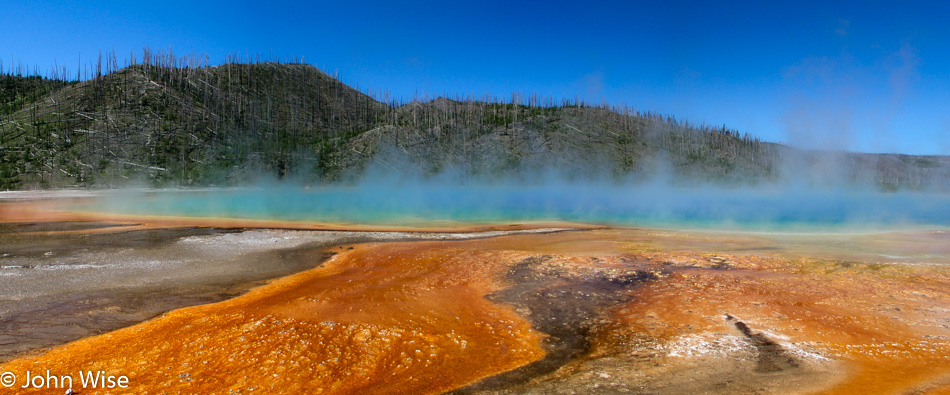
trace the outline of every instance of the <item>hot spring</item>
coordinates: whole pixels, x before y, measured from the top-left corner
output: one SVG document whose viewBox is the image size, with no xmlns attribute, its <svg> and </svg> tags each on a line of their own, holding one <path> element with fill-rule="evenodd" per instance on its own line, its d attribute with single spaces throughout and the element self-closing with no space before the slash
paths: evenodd
<svg viewBox="0 0 950 395">
<path fill-rule="evenodd" d="M 132 215 L 149 215 L 343 223 L 348 224 L 422 226 L 427 224 L 464 223 L 474 224 L 560 221 L 617 226 L 765 231 L 835 231 L 950 227 L 950 195 L 930 192 L 881 192 L 870 190 L 823 189 L 779 187 L 732 188 L 710 187 L 679 188 L 665 185 L 579 184 L 522 185 L 460 185 L 363 183 L 359 185 L 307 187 L 284 185 L 256 188 L 185 190 L 120 190 L 105 192 L 102 198 L 73 206 L 75 210 Z"/>
</svg>

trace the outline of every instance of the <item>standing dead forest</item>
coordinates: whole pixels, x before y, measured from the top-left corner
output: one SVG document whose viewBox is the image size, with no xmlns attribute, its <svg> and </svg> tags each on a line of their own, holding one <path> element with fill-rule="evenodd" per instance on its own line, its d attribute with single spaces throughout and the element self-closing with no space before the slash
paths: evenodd
<svg viewBox="0 0 950 395">
<path fill-rule="evenodd" d="M 694 125 L 673 117 L 616 106 L 519 94 L 480 97 L 394 98 L 385 93 L 369 95 L 298 59 L 281 60 L 232 54 L 216 65 L 205 55 L 176 56 L 173 51 L 145 49 L 139 54 L 131 53 L 121 61 L 113 50 L 71 67 L 55 64 L 47 70 L 0 62 L 0 190 L 67 187 L 116 187 L 131 184 L 153 186 L 221 186 L 245 184 L 262 175 L 282 179 L 293 178 L 305 183 L 338 181 L 356 177 L 370 165 L 430 175 L 451 169 L 467 177 L 488 178 L 556 170 L 569 177 L 645 178 L 664 170 L 681 178 L 726 183 L 752 183 L 779 179 L 807 168 L 825 182 L 871 182 L 885 189 L 945 187 L 950 170 L 948 157 L 806 151 L 766 142 L 723 126 Z"/>
</svg>

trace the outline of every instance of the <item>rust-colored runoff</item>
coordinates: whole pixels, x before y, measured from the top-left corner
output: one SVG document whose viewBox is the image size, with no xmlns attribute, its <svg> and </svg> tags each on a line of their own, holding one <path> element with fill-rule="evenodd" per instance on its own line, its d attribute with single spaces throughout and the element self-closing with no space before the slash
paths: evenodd
<svg viewBox="0 0 950 395">
<path fill-rule="evenodd" d="M 358 246 L 340 254 L 319 268 L 284 278 L 232 300 L 174 311 L 151 321 L 59 347 L 37 357 L 15 360 L 2 367 L 20 376 L 39 367 L 59 375 L 85 371 L 100 371 L 129 377 L 129 393 L 165 393 L 181 391 L 189 393 L 243 392 L 280 393 L 362 393 L 366 391 L 392 393 L 439 393 L 543 357 L 537 344 L 540 337 L 525 321 L 505 307 L 492 304 L 482 297 L 498 286 L 492 281 L 505 266 L 496 263 L 505 259 L 498 253 L 464 249 L 447 244 L 421 242 Z"/>
<path fill-rule="evenodd" d="M 511 286 L 505 276 L 515 265 L 538 261 L 537 274 L 554 269 L 560 275 L 622 272 L 627 269 L 658 274 L 642 286 L 625 290 L 632 298 L 604 299 L 619 301 L 591 326 L 591 349 L 558 371 L 524 384 L 538 392 L 556 388 L 578 390 L 614 385 L 661 390 L 700 388 L 766 388 L 769 392 L 896 393 L 911 391 L 946 391 L 950 383 L 950 337 L 946 312 L 950 310 L 950 279 L 946 253 L 927 264 L 884 264 L 867 261 L 863 246 L 879 243 L 884 236 L 870 236 L 840 251 L 826 249 L 811 255 L 801 237 L 787 243 L 774 237 L 644 230 L 601 230 L 540 235 L 514 235 L 485 240 L 364 244 L 340 253 L 321 267 L 280 279 L 229 301 L 178 310 L 139 325 L 57 347 L 44 354 L 12 361 L 0 368 L 19 374 L 40 370 L 60 375 L 92 370 L 129 376 L 129 393 L 249 393 L 439 393 L 544 359 L 541 334 L 525 318 L 533 313 L 485 297 Z"/>
</svg>

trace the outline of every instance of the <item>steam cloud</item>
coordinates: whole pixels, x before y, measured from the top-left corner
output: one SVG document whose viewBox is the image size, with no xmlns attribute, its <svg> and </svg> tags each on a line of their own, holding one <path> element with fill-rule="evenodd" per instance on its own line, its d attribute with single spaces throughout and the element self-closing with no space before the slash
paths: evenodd
<svg viewBox="0 0 950 395">
<path fill-rule="evenodd" d="M 376 161 L 359 177 L 347 182 L 312 185 L 295 182 L 260 179 L 251 187 L 226 189 L 153 191 L 124 190 L 110 193 L 97 209 L 126 213 L 270 219 L 420 226 L 449 222 L 486 223 L 519 223 L 527 221 L 565 221 L 622 226 L 697 228 L 768 231 L 875 230 L 925 226 L 950 227 L 950 195 L 935 191 L 904 191 L 882 192 L 871 184 L 840 184 L 838 162 L 831 156 L 821 169 L 825 178 L 797 176 L 793 171 L 800 163 L 791 162 L 787 166 L 789 176 L 773 182 L 754 185 L 723 185 L 683 181 L 670 172 L 670 166 L 659 160 L 649 177 L 606 178 L 566 176 L 569 172 L 553 171 L 493 179 L 475 179 L 460 171 L 449 170 L 427 177 L 415 172 L 411 163 L 398 163 L 390 156 L 385 162 Z"/>
</svg>

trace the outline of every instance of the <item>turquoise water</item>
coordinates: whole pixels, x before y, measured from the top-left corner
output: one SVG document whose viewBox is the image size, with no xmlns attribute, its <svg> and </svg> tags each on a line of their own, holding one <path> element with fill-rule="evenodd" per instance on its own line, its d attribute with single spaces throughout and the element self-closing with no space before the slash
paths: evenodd
<svg viewBox="0 0 950 395">
<path fill-rule="evenodd" d="M 327 222 L 418 226 L 438 222 L 491 223 L 512 223 L 532 221 L 564 221 L 624 226 L 766 230 L 808 230 L 934 226 L 943 227 L 950 226 L 950 195 L 933 193 L 815 190 L 787 188 L 675 188 L 666 186 L 584 185 L 563 184 L 539 186 L 496 185 L 474 187 L 429 185 L 365 185 L 306 188 L 283 186 L 264 188 L 207 190 L 113 191 L 97 202 L 78 208 L 113 213 Z"/>
</svg>

